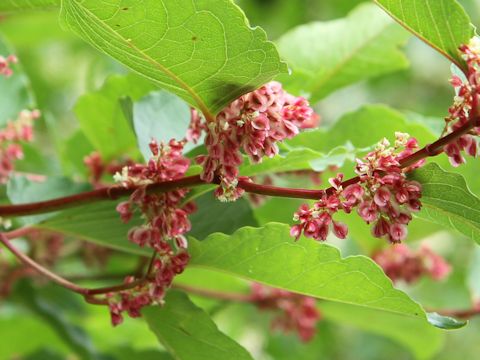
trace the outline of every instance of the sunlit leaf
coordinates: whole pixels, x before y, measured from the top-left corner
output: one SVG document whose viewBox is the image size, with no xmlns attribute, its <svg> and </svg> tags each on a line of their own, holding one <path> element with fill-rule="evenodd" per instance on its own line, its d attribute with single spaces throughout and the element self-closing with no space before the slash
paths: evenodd
<svg viewBox="0 0 480 360">
<path fill-rule="evenodd" d="M 435 223 L 457 231 L 477 242 L 480 243 L 480 199 L 470 191 L 463 177 L 459 174 L 451 173 L 444 170 L 434 163 L 431 163 L 424 167 L 413 172 L 410 178 L 421 183 L 422 187 L 422 209 L 417 216 Z"/>
<path fill-rule="evenodd" d="M 205 359 L 220 360 L 229 359 L 234 360 L 253 359 L 245 349 L 221 332 L 205 312 L 193 304 L 186 295 L 173 291 L 166 296 L 166 304 L 162 307 L 150 307 L 146 308 L 142 311 L 150 328 L 155 334 L 159 340 L 177 360 L 190 360 Z"/>
<path fill-rule="evenodd" d="M 463 44 L 467 44 L 474 34 L 474 29 L 467 14 L 457 0 L 375 0 L 384 10 L 403 26 L 449 59 L 460 67 L 463 67 L 464 62 L 461 58 L 458 49 Z"/>
<path fill-rule="evenodd" d="M 408 61 L 399 48 L 406 43 L 409 34 L 399 27 L 372 4 L 363 4 L 350 13 L 347 18 L 325 22 L 316 22 L 300 26 L 283 35 L 278 42 L 281 55 L 286 59 L 292 70 L 292 76 L 283 76 L 279 78 L 285 85 L 288 90 L 307 95 L 313 103 L 340 88 L 365 79 L 403 69 L 408 66 Z"/>
<path fill-rule="evenodd" d="M 97 0 L 63 0 L 62 5 L 62 18 L 69 27 L 92 45 L 159 85 L 175 93 L 194 106 L 199 107 L 207 117 L 212 117 L 235 98 L 258 87 L 287 69 L 281 61 L 273 44 L 267 41 L 265 32 L 259 28 L 251 28 L 242 11 L 230 0 L 205 0 L 193 2 L 189 0 L 150 0 L 126 4 L 103 2 L 100 7 Z"/>
</svg>

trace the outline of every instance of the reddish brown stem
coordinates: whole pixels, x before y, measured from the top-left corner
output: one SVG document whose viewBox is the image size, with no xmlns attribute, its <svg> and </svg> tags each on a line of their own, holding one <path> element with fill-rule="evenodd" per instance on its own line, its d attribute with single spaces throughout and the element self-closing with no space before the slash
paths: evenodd
<svg viewBox="0 0 480 360">
<path fill-rule="evenodd" d="M 13 239 L 17 238 L 22 237 L 31 233 L 36 230 L 36 229 L 26 226 L 28 227 L 24 227 L 20 228 L 7 232 L 3 233 L 4 236 L 8 239 Z"/>
<path fill-rule="evenodd" d="M 79 206 L 98 201 L 111 200 L 115 200 L 121 197 L 127 196 L 134 192 L 137 188 L 127 188 L 119 186 L 113 186 L 77 194 L 65 197 L 44 201 L 32 203 L 13 205 L 4 205 L 0 206 L 0 217 L 21 216 L 30 215 L 42 213 L 46 213 Z M 205 183 L 197 175 L 175 180 L 152 184 L 147 186 L 147 192 L 156 193 L 161 193 L 180 188 L 191 187 Z"/>
<path fill-rule="evenodd" d="M 0 206 L 0 216 L 5 217 L 30 215 L 55 211 L 78 206 L 98 201 L 109 200 L 115 200 L 120 197 L 130 195 L 137 188 L 127 188 L 116 186 L 91 191 L 60 198 L 40 202 L 15 205 L 6 205 Z M 401 161 L 401 166 L 405 168 L 414 164 L 419 161 L 428 157 L 435 156 L 441 153 L 446 145 L 454 141 L 475 127 L 480 126 L 480 118 L 472 115 L 472 120 L 453 132 L 424 147 Z M 281 197 L 309 199 L 315 200 L 322 196 L 323 190 L 295 189 L 256 184 L 248 181 L 239 181 L 239 186 L 248 192 L 257 194 Z M 207 184 L 201 180 L 199 175 L 196 175 L 175 180 L 152 184 L 147 186 L 147 191 L 153 193 L 160 193 L 169 191 L 174 189 L 192 187 Z M 342 183 L 344 187 L 359 181 L 359 177 L 354 177 Z M 334 188 L 328 188 L 326 192 L 333 192 Z"/>
<path fill-rule="evenodd" d="M 21 262 L 30 267 L 34 269 L 41 274 L 48 278 L 52 281 L 58 284 L 75 292 L 85 295 L 87 294 L 87 289 L 81 287 L 61 277 L 56 274 L 45 268 L 23 253 L 14 247 L 3 233 L 0 233 L 0 241 L 4 246 L 8 248 L 10 252 L 16 256 Z"/>
<path fill-rule="evenodd" d="M 0 242 L 15 256 L 25 265 L 35 270 L 42 275 L 61 286 L 92 299 L 92 296 L 131 289 L 144 284 L 150 280 L 147 278 L 139 279 L 127 284 L 122 284 L 113 286 L 91 289 L 82 287 L 52 272 L 41 265 L 25 254 L 14 247 L 4 233 L 0 233 Z"/>
<path fill-rule="evenodd" d="M 458 310 L 443 310 L 441 309 L 429 310 L 429 312 L 436 312 L 442 315 L 447 316 L 463 319 L 468 319 L 472 317 L 480 314 L 480 306 L 477 306 L 470 309 Z"/>
</svg>

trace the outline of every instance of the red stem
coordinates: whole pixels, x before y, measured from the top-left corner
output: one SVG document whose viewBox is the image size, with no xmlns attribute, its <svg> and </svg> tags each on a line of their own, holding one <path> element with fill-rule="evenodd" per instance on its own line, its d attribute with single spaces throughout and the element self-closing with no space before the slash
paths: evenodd
<svg viewBox="0 0 480 360">
<path fill-rule="evenodd" d="M 0 206 L 0 217 L 23 216 L 50 212 L 78 206 L 98 201 L 109 200 L 116 200 L 117 198 L 129 195 L 137 189 L 135 188 L 126 188 L 118 186 L 114 186 L 45 201 L 32 203 L 12 205 L 4 205 Z M 440 154 L 445 146 L 468 132 L 475 127 L 480 126 L 480 118 L 472 117 L 472 120 L 453 132 L 424 147 L 401 161 L 401 166 L 406 167 L 410 166 L 423 159 Z M 315 200 L 321 197 L 324 190 L 296 189 L 257 184 L 247 181 L 239 180 L 239 186 L 247 192 L 263 195 L 282 197 L 309 199 Z M 192 187 L 207 184 L 196 175 L 174 180 L 152 184 L 147 186 L 147 191 L 154 193 L 161 193 L 180 188 Z M 359 181 L 359 177 L 354 177 L 342 183 L 344 187 Z M 330 188 L 325 191 L 330 192 L 335 189 Z"/>
<path fill-rule="evenodd" d="M 131 289 L 144 284 L 150 280 L 147 278 L 139 279 L 127 284 L 122 284 L 113 286 L 91 289 L 82 287 L 52 272 L 41 265 L 25 254 L 14 247 L 4 233 L 0 233 L 0 242 L 15 256 L 25 265 L 32 268 L 42 275 L 61 286 L 87 297 L 92 301 L 92 296 Z"/>
</svg>

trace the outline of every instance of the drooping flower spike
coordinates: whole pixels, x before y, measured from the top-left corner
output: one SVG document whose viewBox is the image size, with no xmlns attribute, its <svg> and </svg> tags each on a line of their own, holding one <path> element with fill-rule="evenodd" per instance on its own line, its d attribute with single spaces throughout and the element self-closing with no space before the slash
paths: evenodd
<svg viewBox="0 0 480 360">
<path fill-rule="evenodd" d="M 398 243 L 407 237 L 407 226 L 412 218 L 411 213 L 421 210 L 421 186 L 418 182 L 407 180 L 406 171 L 423 165 L 423 160 L 405 169 L 401 167 L 400 161 L 412 153 L 418 146 L 416 140 L 403 133 L 396 133 L 396 140 L 393 148 L 385 138 L 378 144 L 375 149 L 366 155 L 363 160 L 357 159 L 356 173 L 359 177 L 359 182 L 342 188 L 343 174 L 329 180 L 333 191 L 323 193 L 320 199 L 311 207 L 305 204 L 294 214 L 294 220 L 300 223 L 291 227 L 291 235 L 297 239 L 303 234 L 307 237 L 324 241 L 331 231 L 339 238 L 344 239 L 349 232 L 346 224 L 334 220 L 333 215 L 339 211 L 349 213 L 355 208 L 362 219 L 368 224 L 372 224 L 372 234 L 379 238 L 386 237 L 391 243 Z"/>
<path fill-rule="evenodd" d="M 471 120 L 479 116 L 480 74 L 480 39 L 474 36 L 468 45 L 461 45 L 460 50 L 461 54 L 467 65 L 468 70 L 466 79 L 456 75 L 451 78 L 451 83 L 455 90 L 456 94 L 454 98 L 454 102 L 449 109 L 449 116 L 445 118 L 446 123 L 445 132 L 450 133 L 460 128 L 466 124 Z M 466 162 L 462 152 L 474 157 L 478 155 L 478 146 L 476 137 L 480 134 L 480 127 L 475 127 L 471 132 L 463 135 L 455 141 L 448 144 L 444 150 L 448 157 L 452 166 L 456 167 Z"/>
<path fill-rule="evenodd" d="M 202 124 L 197 112 L 193 112 L 191 125 L 187 137 L 194 140 L 199 138 L 201 130 L 206 130 L 205 145 L 208 153 L 197 157 L 196 162 L 204 167 L 201 176 L 204 181 L 211 182 L 217 175 L 221 184 L 216 194 L 221 201 L 234 201 L 243 194 L 243 190 L 237 188 L 239 168 L 243 161 L 242 151 L 255 163 L 261 162 L 264 156 L 272 157 L 278 154 L 279 150 L 277 143 L 282 140 L 292 138 L 299 132 L 299 128 L 303 128 L 315 126 L 319 118 L 309 106 L 308 102 L 304 98 L 291 95 L 284 91 L 280 83 L 276 82 L 270 82 L 260 88 L 241 97 L 234 101 L 217 116 L 215 122 Z"/>
<path fill-rule="evenodd" d="M 149 281 L 132 289 L 109 295 L 110 310 L 113 324 L 117 325 L 122 322 L 122 313 L 126 312 L 132 317 L 140 317 L 140 308 L 152 304 L 162 303 L 166 291 L 170 286 L 175 276 L 184 270 L 189 260 L 187 249 L 188 244 L 184 234 L 190 230 L 189 214 L 195 210 L 194 204 L 190 203 L 183 205 L 183 201 L 189 189 L 180 189 L 161 194 L 148 194 L 145 189 L 149 184 L 183 178 L 191 162 L 182 155 L 183 143 L 172 140 L 167 144 L 160 144 L 152 140 L 150 147 L 153 156 L 147 164 L 135 164 L 123 168 L 121 173 L 115 174 L 115 180 L 126 187 L 135 186 L 139 187 L 130 196 L 129 200 L 118 204 L 117 209 L 123 222 L 129 222 L 133 216 L 134 209 L 139 209 L 145 221 L 143 225 L 133 227 L 128 234 L 129 240 L 141 247 L 148 247 L 155 251 L 155 255 L 152 261 Z M 124 279 L 127 284 L 136 280 L 132 277 Z"/>
</svg>

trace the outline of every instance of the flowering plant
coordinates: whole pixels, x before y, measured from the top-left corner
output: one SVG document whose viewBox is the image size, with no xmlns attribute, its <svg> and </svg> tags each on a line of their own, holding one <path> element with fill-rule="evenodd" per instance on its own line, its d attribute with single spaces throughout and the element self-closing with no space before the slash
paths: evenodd
<svg viewBox="0 0 480 360">
<path fill-rule="evenodd" d="M 14 339 L 25 307 L 42 319 L 24 326 L 41 326 L 57 343 L 39 337 L 39 346 L 0 350 L 0 358 L 128 359 L 132 358 L 219 359 L 319 358 L 362 358 L 360 349 L 347 354 L 330 339 L 345 339 L 344 324 L 389 338 L 420 359 L 432 358 L 442 349 L 444 330 L 461 328 L 480 311 L 477 285 L 480 199 L 477 156 L 480 131 L 480 42 L 463 7 L 455 0 L 400 1 L 375 0 L 375 4 L 361 4 L 336 21 L 317 21 L 293 27 L 263 22 L 274 42 L 261 27 L 251 27 L 243 10 L 231 0 L 195 1 L 158 0 L 106 2 L 67 0 L 31 0 L 0 3 L 0 186 L 0 245 L 0 328 L 14 317 L 2 344 Z M 41 27 L 33 19 L 24 34 L 16 30 L 35 16 L 21 11 L 43 9 L 37 19 L 61 18 L 64 29 L 50 28 L 53 42 L 28 42 Z M 448 59 L 452 68 L 438 66 L 433 53 L 418 65 L 413 55 L 411 68 L 405 54 L 419 54 L 425 44 L 405 44 L 412 34 Z M 238 1 L 255 22 L 256 10 L 268 6 Z M 380 105 L 364 104 L 366 98 L 396 103 L 402 112 Z M 338 3 L 325 1 L 326 10 L 341 11 Z M 295 11 L 311 13 L 304 4 Z M 122 330 L 133 344 L 126 344 Z"/>
</svg>

